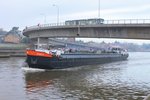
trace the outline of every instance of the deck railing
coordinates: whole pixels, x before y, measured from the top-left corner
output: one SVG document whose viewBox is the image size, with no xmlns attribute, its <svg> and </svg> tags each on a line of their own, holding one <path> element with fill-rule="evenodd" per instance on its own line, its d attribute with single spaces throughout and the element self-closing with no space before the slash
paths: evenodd
<svg viewBox="0 0 150 100">
<path fill-rule="evenodd" d="M 104 24 L 150 24 L 150 19 L 122 19 L 118 20 L 106 20 L 105 19 Z"/>
<path fill-rule="evenodd" d="M 117 24 L 115 25 L 119 24 L 117 25 L 122 24 L 150 24 L 150 19 L 121 19 L 119 20 L 104 20 L 103 24 L 98 24 L 101 25 L 110 25 Z M 32 26 L 27 27 L 23 30 L 29 30 L 43 28 L 55 27 L 60 26 L 81 26 L 79 25 L 66 25 L 65 22 L 61 22 L 63 23 L 56 23 L 44 24 L 40 24 Z M 92 25 L 97 25 L 95 24 L 89 24 Z"/>
</svg>

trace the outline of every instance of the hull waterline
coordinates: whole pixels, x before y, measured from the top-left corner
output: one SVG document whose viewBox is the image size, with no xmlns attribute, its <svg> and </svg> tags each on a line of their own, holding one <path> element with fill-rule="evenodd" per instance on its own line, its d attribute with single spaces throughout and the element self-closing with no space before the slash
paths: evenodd
<svg viewBox="0 0 150 100">
<path fill-rule="evenodd" d="M 128 55 L 116 54 L 103 54 L 95 55 L 83 54 L 85 55 L 81 54 L 66 54 L 68 55 L 63 55 L 59 57 L 57 56 L 49 57 L 35 56 L 31 55 L 27 55 L 26 63 L 27 62 L 29 66 L 29 67 L 33 68 L 48 69 L 61 69 L 65 68 L 76 67 L 86 65 L 94 65 L 108 63 L 116 61 L 126 60 L 128 57 Z"/>
</svg>

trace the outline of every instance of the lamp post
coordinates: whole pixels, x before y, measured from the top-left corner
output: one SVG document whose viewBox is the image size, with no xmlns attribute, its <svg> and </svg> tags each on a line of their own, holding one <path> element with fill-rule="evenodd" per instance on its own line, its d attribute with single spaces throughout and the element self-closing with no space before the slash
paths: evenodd
<svg viewBox="0 0 150 100">
<path fill-rule="evenodd" d="M 57 8 L 57 25 L 59 25 L 59 6 L 54 4 L 52 5 Z"/>
<path fill-rule="evenodd" d="M 100 18 L 100 0 L 98 0 L 98 18 Z"/>
<path fill-rule="evenodd" d="M 44 21 L 43 21 L 45 25 L 46 23 L 46 15 L 41 13 L 40 15 L 44 16 Z"/>
</svg>

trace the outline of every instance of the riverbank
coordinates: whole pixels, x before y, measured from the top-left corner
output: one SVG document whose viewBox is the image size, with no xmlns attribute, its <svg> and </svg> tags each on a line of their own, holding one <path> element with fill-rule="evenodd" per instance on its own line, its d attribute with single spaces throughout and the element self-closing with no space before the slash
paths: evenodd
<svg viewBox="0 0 150 100">
<path fill-rule="evenodd" d="M 7 43 L 6 45 L 6 43 L 2 43 L 1 45 L 0 43 L 0 58 L 11 57 L 25 57 L 26 56 L 25 51 L 26 53 L 26 48 L 29 46 L 26 44 L 11 44 Z"/>
<path fill-rule="evenodd" d="M 2 49 L 4 50 L 0 50 L 0 58 L 9 57 L 25 57 L 26 56 L 25 51 L 26 50 L 6 50 Z"/>
</svg>

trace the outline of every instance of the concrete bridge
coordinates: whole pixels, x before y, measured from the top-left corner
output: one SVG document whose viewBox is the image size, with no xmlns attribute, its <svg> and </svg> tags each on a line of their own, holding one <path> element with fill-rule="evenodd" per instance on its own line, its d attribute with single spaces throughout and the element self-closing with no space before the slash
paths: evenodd
<svg viewBox="0 0 150 100">
<path fill-rule="evenodd" d="M 105 20 L 103 24 L 93 25 L 92 24 L 88 25 L 65 25 L 65 23 L 53 24 L 48 24 L 38 25 L 24 28 L 23 35 L 27 36 L 32 39 L 34 38 L 38 38 L 63 37 L 69 37 L 88 38 L 112 38 L 129 39 L 150 39 L 150 19 L 127 19 L 123 20 Z"/>
</svg>

